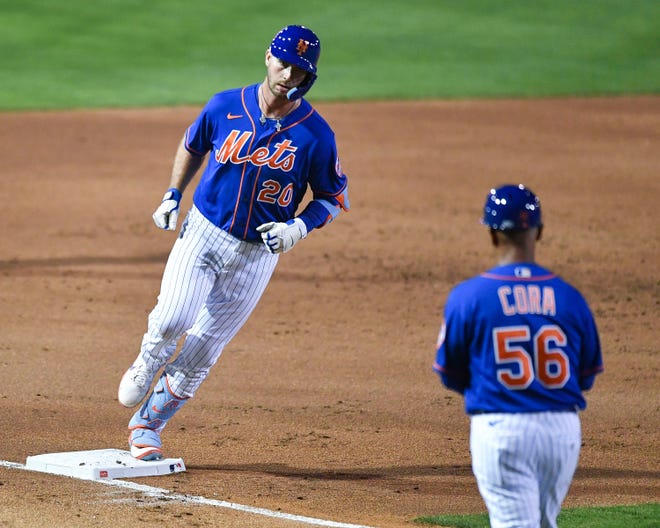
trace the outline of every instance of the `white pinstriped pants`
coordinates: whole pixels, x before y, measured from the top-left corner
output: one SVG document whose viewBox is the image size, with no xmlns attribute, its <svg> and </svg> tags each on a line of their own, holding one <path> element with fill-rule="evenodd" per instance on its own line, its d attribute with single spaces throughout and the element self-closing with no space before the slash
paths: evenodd
<svg viewBox="0 0 660 528">
<path fill-rule="evenodd" d="M 571 483 L 578 461 L 581 443 L 581 427 L 577 412 L 539 412 L 535 413 L 501 413 L 471 415 L 470 444 L 473 469 L 480 493 L 488 509 L 491 528 L 557 528 L 556 520 Z"/>
<path fill-rule="evenodd" d="M 182 336 L 187 334 L 179 354 L 166 368 L 171 389 L 180 397 L 192 397 L 219 358 L 226 344 L 236 335 L 258 303 L 274 271 L 279 255 L 270 254 L 263 243 L 253 243 L 240 240 L 212 224 L 193 206 L 185 220 L 167 261 L 156 306 L 149 315 L 147 332 L 143 337 L 140 354 L 154 372 L 170 361 Z"/>
</svg>

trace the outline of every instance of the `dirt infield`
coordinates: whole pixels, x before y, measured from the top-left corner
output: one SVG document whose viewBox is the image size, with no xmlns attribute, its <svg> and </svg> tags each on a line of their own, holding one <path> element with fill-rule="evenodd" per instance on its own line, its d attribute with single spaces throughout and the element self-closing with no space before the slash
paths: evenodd
<svg viewBox="0 0 660 528">
<path fill-rule="evenodd" d="M 660 97 L 625 98 L 427 102 L 316 105 L 336 131 L 344 168 L 350 178 L 351 210 L 283 256 L 263 300 L 195 397 L 171 422 L 163 436 L 167 456 L 183 456 L 189 471 L 175 476 L 139 479 L 140 483 L 193 495 L 321 519 L 388 528 L 408 527 L 420 514 L 485 512 L 469 467 L 468 424 L 460 397 L 443 389 L 431 369 L 443 302 L 452 285 L 492 265 L 494 256 L 478 218 L 487 190 L 495 184 L 525 182 L 542 197 L 546 229 L 537 259 L 581 288 L 593 308 L 601 334 L 606 370 L 587 397 L 580 465 L 565 506 L 648 503 L 660 497 L 658 361 L 659 357 Z M 183 107 L 166 110 L 14 113 L 0 114 L 1 196 L 3 235 L 0 239 L 0 460 L 23 463 L 28 455 L 125 446 L 130 415 L 115 399 L 119 379 L 136 354 L 158 291 L 163 266 L 175 235 L 156 230 L 150 217 L 167 184 L 176 143 L 200 108 Z M 136 492 L 0 466 L 0 527 L 187 526 L 292 527 L 305 525 L 206 505 L 151 499 Z"/>
</svg>

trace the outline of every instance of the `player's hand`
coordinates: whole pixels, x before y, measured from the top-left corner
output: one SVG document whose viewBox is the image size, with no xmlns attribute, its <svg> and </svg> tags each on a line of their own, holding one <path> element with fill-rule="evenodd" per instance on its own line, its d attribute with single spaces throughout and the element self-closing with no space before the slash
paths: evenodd
<svg viewBox="0 0 660 528">
<path fill-rule="evenodd" d="M 180 201 L 182 196 L 181 192 L 175 188 L 170 188 L 165 194 L 162 202 L 152 216 L 157 227 L 167 230 L 176 230 Z"/>
<path fill-rule="evenodd" d="M 292 249 L 297 242 L 307 236 L 307 229 L 305 223 L 299 218 L 295 218 L 284 223 L 282 222 L 271 222 L 263 224 L 257 227 L 257 231 L 261 233 L 262 240 L 270 253 L 284 253 Z"/>
</svg>

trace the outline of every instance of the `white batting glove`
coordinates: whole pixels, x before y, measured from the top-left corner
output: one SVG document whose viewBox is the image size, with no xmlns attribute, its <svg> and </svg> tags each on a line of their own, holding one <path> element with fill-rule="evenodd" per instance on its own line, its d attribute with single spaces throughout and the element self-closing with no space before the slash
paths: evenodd
<svg viewBox="0 0 660 528">
<path fill-rule="evenodd" d="M 305 223 L 299 218 L 295 218 L 284 223 L 282 222 L 271 222 L 263 224 L 257 227 L 257 231 L 261 233 L 262 240 L 270 253 L 284 253 L 292 249 L 297 242 L 307 236 L 307 229 Z"/>
<path fill-rule="evenodd" d="M 182 196 L 181 192 L 175 188 L 171 188 L 164 194 L 162 202 L 152 216 L 156 226 L 162 229 L 169 230 L 176 230 L 180 201 Z"/>
</svg>

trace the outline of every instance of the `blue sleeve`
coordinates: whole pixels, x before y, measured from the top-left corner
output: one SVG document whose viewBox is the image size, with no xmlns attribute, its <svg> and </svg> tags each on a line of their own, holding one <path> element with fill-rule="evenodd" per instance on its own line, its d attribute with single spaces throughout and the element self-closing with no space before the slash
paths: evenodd
<svg viewBox="0 0 660 528">
<path fill-rule="evenodd" d="M 466 335 L 466 326 L 462 316 L 462 311 L 457 302 L 457 296 L 454 289 L 449 296 L 444 311 L 444 317 L 438 340 L 436 351 L 436 357 L 433 367 L 443 383 L 447 388 L 463 394 L 470 383 L 470 378 L 468 348 L 468 339 Z"/>
<path fill-rule="evenodd" d="M 220 101 L 217 93 L 213 98 L 211 98 L 194 122 L 190 125 L 186 131 L 185 142 L 186 149 L 192 154 L 198 156 L 203 156 L 212 149 L 213 145 L 212 141 L 213 135 L 213 114 L 219 109 Z"/>
<path fill-rule="evenodd" d="M 305 223 L 308 232 L 315 228 L 321 227 L 334 220 L 339 213 L 341 209 L 340 205 L 335 205 L 330 201 L 322 199 L 315 199 L 310 202 L 299 216 Z"/>
<path fill-rule="evenodd" d="M 585 300 L 583 306 L 584 320 L 582 324 L 584 332 L 580 353 L 580 372 L 579 385 L 581 390 L 585 391 L 591 389 L 595 380 L 595 376 L 604 370 L 600 341 L 596 325 L 592 314 Z"/>
<path fill-rule="evenodd" d="M 348 196 L 348 180 L 342 168 L 337 151 L 334 135 L 330 129 L 326 129 L 324 139 L 318 142 L 311 157 L 312 161 L 309 183 L 312 191 L 313 199 L 299 216 L 305 223 L 309 231 L 323 226 L 332 221 L 338 215 L 341 210 L 347 211 L 351 208 Z"/>
</svg>

